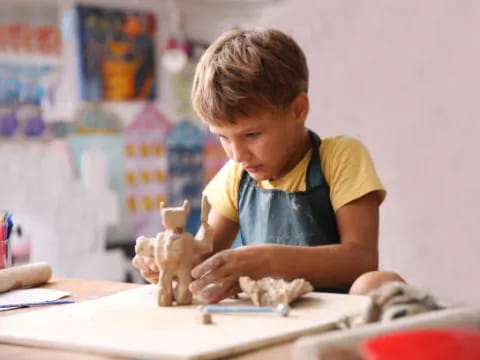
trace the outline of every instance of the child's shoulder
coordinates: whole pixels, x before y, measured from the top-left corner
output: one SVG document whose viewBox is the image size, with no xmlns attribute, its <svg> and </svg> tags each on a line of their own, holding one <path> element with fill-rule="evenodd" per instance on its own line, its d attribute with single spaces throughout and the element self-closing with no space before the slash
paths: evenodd
<svg viewBox="0 0 480 360">
<path fill-rule="evenodd" d="M 361 141 L 355 138 L 347 136 L 339 135 L 341 136 L 337 136 L 327 137 L 323 138 L 320 146 L 321 152 L 333 154 L 336 153 L 342 153 L 346 152 L 357 151 L 365 149 L 365 147 Z"/>
</svg>

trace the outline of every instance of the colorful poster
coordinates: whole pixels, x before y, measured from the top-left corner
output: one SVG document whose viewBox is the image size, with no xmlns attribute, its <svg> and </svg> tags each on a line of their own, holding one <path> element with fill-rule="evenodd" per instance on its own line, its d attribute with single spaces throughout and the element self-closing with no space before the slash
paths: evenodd
<svg viewBox="0 0 480 360">
<path fill-rule="evenodd" d="M 77 6 L 80 58 L 81 90 L 82 100 L 113 100 L 117 101 L 141 99 L 152 99 L 156 98 L 155 69 L 155 44 L 156 20 L 153 13 L 128 10 L 110 9 L 86 6 Z"/>
</svg>

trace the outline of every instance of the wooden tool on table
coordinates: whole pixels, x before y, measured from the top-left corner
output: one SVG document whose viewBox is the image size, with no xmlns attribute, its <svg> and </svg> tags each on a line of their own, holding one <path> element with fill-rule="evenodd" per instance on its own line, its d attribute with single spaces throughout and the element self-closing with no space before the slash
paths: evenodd
<svg viewBox="0 0 480 360">
<path fill-rule="evenodd" d="M 0 270 L 0 293 L 3 292 L 24 287 L 32 287 L 47 282 L 52 276 L 51 266 L 44 262 L 34 263 L 25 265 L 17 266 Z"/>
<path fill-rule="evenodd" d="M 214 305 L 205 305 L 199 307 L 199 319 L 202 324 L 212 324 L 212 313 L 277 313 L 283 317 L 289 316 L 290 308 L 287 304 L 280 304 L 276 307 L 258 306 L 236 306 Z"/>
</svg>

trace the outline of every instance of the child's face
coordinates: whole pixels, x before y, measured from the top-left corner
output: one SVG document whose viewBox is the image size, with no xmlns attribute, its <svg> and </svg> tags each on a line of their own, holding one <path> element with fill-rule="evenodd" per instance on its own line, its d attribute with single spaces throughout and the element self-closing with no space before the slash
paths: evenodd
<svg viewBox="0 0 480 360">
<path fill-rule="evenodd" d="M 237 118 L 235 124 L 215 125 L 210 125 L 210 131 L 218 137 L 228 157 L 238 163 L 257 181 L 278 179 L 287 174 L 297 163 L 301 158 L 299 152 L 304 152 L 305 146 L 305 140 L 308 141 L 308 134 L 305 138 L 304 118 L 300 120 L 293 110 L 280 113 L 265 112 L 260 115 Z"/>
</svg>

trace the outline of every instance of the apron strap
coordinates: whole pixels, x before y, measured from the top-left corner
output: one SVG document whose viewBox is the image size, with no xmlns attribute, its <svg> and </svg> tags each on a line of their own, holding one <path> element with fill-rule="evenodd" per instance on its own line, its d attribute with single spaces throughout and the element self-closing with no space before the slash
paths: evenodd
<svg viewBox="0 0 480 360">
<path fill-rule="evenodd" d="M 325 183 L 325 181 L 321 167 L 319 148 L 321 143 L 321 139 L 313 131 L 309 130 L 308 131 L 312 145 L 312 156 L 309 163 L 307 170 L 306 183 L 306 188 L 307 190 L 321 185 Z"/>
</svg>

